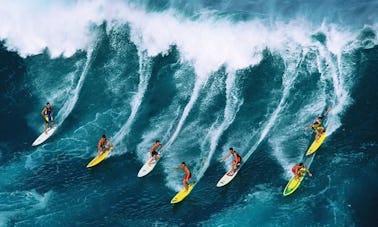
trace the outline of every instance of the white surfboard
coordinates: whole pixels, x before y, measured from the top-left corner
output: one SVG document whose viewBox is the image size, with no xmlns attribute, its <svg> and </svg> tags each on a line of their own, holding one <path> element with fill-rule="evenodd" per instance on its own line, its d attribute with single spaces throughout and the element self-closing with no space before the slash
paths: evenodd
<svg viewBox="0 0 378 227">
<path fill-rule="evenodd" d="M 217 187 L 221 187 L 226 185 L 227 184 L 232 181 L 232 180 L 237 174 L 240 168 L 238 169 L 237 169 L 235 173 L 231 175 L 228 174 L 232 171 L 231 170 L 229 171 L 218 181 L 217 186 Z"/>
<path fill-rule="evenodd" d="M 55 126 L 52 127 L 47 129 L 47 134 L 45 131 L 33 142 L 32 146 L 36 146 L 39 145 L 44 142 L 56 131 L 57 127 Z"/>
<path fill-rule="evenodd" d="M 137 177 L 141 177 L 145 176 L 153 170 L 157 163 L 160 159 L 161 157 L 156 161 L 152 161 L 150 164 L 150 161 L 154 158 L 150 158 L 142 167 L 138 173 Z"/>
</svg>

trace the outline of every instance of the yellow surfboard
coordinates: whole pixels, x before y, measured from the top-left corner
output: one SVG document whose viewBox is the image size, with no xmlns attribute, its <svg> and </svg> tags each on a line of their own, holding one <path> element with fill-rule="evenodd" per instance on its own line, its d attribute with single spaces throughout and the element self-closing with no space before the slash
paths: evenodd
<svg viewBox="0 0 378 227">
<path fill-rule="evenodd" d="M 94 166 L 98 164 L 104 160 L 109 154 L 112 148 L 111 148 L 107 150 L 101 154 L 97 156 L 89 162 L 87 166 L 85 166 L 89 168 Z"/>
<path fill-rule="evenodd" d="M 184 187 L 180 192 L 179 192 L 175 195 L 171 201 L 171 204 L 179 203 L 180 202 L 186 198 L 190 193 L 193 188 L 194 188 L 195 184 L 196 183 L 192 183 L 188 185 L 190 186 L 189 187 L 187 191 Z"/>
<path fill-rule="evenodd" d="M 323 132 L 320 136 L 318 140 L 314 140 L 314 141 L 311 145 L 306 153 L 306 155 L 310 155 L 314 153 L 321 145 L 324 141 L 326 137 L 326 132 Z"/>
<path fill-rule="evenodd" d="M 287 196 L 291 194 L 297 190 L 301 183 L 303 179 L 306 174 L 306 172 L 303 172 L 303 175 L 299 177 L 293 176 L 291 180 L 289 181 L 284 190 L 283 193 L 284 196 Z"/>
</svg>

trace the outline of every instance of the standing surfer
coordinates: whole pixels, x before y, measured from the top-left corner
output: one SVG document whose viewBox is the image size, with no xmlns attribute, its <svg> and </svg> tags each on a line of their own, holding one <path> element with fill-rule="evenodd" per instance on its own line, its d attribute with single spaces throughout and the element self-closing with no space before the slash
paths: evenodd
<svg viewBox="0 0 378 227">
<path fill-rule="evenodd" d="M 174 169 L 174 171 L 177 171 L 180 167 L 185 173 L 183 180 L 183 184 L 186 190 L 189 190 L 187 189 L 189 188 L 188 181 L 191 177 L 191 173 L 188 167 L 185 162 L 181 162 L 183 163 L 181 164 Z"/>
<path fill-rule="evenodd" d="M 151 160 L 149 163 L 149 164 L 153 164 L 152 163 L 157 161 L 160 157 L 160 153 L 157 152 L 158 149 L 164 145 L 162 144 L 161 144 L 159 140 L 156 140 L 154 144 L 152 146 L 150 150 L 150 154 Z"/>
<path fill-rule="evenodd" d="M 229 147 L 229 151 L 220 161 L 222 162 L 228 158 L 228 157 L 232 155 L 234 158 L 234 159 L 231 165 L 231 169 L 229 173 L 227 174 L 230 176 L 232 176 L 240 166 L 241 164 L 242 159 L 240 155 L 231 147 L 230 149 Z"/>
<path fill-rule="evenodd" d="M 41 114 L 43 117 L 45 121 L 45 132 L 47 135 L 47 130 L 49 126 L 52 127 L 53 127 L 54 122 L 53 121 L 53 115 L 54 111 L 52 107 L 49 102 L 47 102 L 45 107 L 42 109 Z"/>
<path fill-rule="evenodd" d="M 102 153 L 111 148 L 113 148 L 113 145 L 112 144 L 106 136 L 105 134 L 99 139 L 97 149 L 98 147 L 98 155 L 99 157 Z"/>
<path fill-rule="evenodd" d="M 316 141 L 320 138 L 321 134 L 325 132 L 325 128 L 322 125 L 324 119 L 328 114 L 330 112 L 331 108 L 328 108 L 322 115 L 317 118 L 316 119 L 313 123 L 308 126 L 305 127 L 305 131 L 306 130 L 311 127 L 312 129 L 316 134 L 315 139 Z"/>
</svg>

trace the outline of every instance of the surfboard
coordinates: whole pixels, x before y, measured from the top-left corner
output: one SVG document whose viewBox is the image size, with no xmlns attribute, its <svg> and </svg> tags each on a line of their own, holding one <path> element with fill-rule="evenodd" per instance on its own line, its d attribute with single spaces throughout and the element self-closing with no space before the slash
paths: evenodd
<svg viewBox="0 0 378 227">
<path fill-rule="evenodd" d="M 89 168 L 95 166 L 103 161 L 109 154 L 112 148 L 108 149 L 110 150 L 107 150 L 101 154 L 96 156 L 96 157 L 91 160 L 86 167 Z"/>
<path fill-rule="evenodd" d="M 189 186 L 188 190 L 187 190 L 184 188 L 179 192 L 172 198 L 171 203 L 172 204 L 178 203 L 185 199 L 190 193 L 194 187 L 195 185 L 195 183 L 190 183 Z"/>
<path fill-rule="evenodd" d="M 139 171 L 137 176 L 140 177 L 146 176 L 148 174 L 154 169 L 157 163 L 160 160 L 161 156 L 157 161 L 153 161 L 152 162 L 153 158 L 151 158 L 146 162 L 145 163 L 141 168 Z"/>
<path fill-rule="evenodd" d="M 315 139 L 314 141 L 309 148 L 306 153 L 306 155 L 310 155 L 314 153 L 321 145 L 324 141 L 326 137 L 326 132 L 323 132 L 320 136 L 318 140 L 316 141 Z"/>
<path fill-rule="evenodd" d="M 47 129 L 47 134 L 45 131 L 33 142 L 32 146 L 36 146 L 39 145 L 44 142 L 50 137 L 51 137 L 56 130 L 58 128 L 55 126 L 52 127 Z"/>
<path fill-rule="evenodd" d="M 230 175 L 231 170 L 226 173 L 218 182 L 216 186 L 219 187 L 225 186 L 227 184 L 232 181 L 237 174 L 240 168 L 240 167 L 238 168 L 234 174 Z"/>
<path fill-rule="evenodd" d="M 304 172 L 302 176 L 298 177 L 293 176 L 286 186 L 283 192 L 283 195 L 286 196 L 287 196 L 293 193 L 297 190 L 301 183 L 303 179 L 306 174 L 306 172 Z"/>
</svg>

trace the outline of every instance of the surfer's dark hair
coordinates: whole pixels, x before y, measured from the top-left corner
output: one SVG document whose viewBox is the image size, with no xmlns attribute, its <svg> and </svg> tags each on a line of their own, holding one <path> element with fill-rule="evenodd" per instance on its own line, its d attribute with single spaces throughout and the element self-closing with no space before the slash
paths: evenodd
<svg viewBox="0 0 378 227">
<path fill-rule="evenodd" d="M 233 148 L 231 147 L 228 149 L 233 151 Z"/>
<path fill-rule="evenodd" d="M 155 142 L 157 143 L 161 141 L 157 140 Z"/>
<path fill-rule="evenodd" d="M 301 162 L 300 164 L 299 162 L 299 166 L 302 166 L 305 165 Z"/>
<path fill-rule="evenodd" d="M 104 134 L 103 133 L 102 138 L 106 138 L 106 135 Z"/>
<path fill-rule="evenodd" d="M 184 162 L 181 163 L 184 165 L 186 165 L 186 163 Z"/>
</svg>

